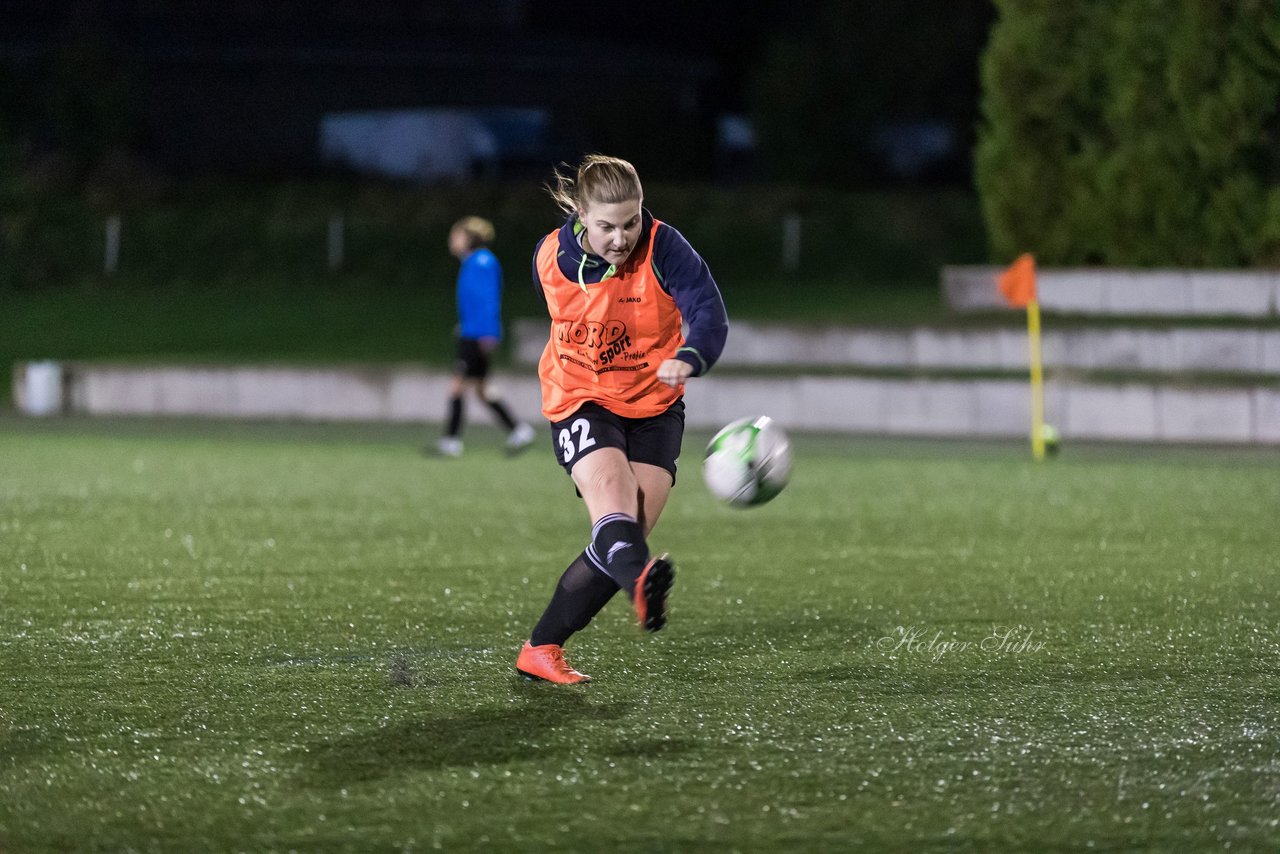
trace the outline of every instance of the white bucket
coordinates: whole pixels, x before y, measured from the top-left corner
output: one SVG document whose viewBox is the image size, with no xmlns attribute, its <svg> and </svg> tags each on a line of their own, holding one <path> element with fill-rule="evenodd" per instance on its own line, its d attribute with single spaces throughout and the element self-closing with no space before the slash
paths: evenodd
<svg viewBox="0 0 1280 854">
<path fill-rule="evenodd" d="M 47 416 L 59 414 L 63 406 L 62 379 L 63 375 L 61 365 L 54 361 L 27 362 L 23 384 L 23 394 L 19 406 L 25 414 L 35 416 Z"/>
</svg>

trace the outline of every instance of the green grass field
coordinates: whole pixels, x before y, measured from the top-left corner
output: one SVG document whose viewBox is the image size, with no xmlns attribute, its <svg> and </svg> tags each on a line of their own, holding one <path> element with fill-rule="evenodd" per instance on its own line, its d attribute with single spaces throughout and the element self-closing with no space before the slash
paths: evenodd
<svg viewBox="0 0 1280 854">
<path fill-rule="evenodd" d="M 618 600 L 569 645 L 571 663 L 596 677 L 592 686 L 564 688 L 515 680 L 513 659 L 566 563 L 585 544 L 585 514 L 546 448 L 509 461 L 495 432 L 476 431 L 461 462 L 419 456 L 433 429 L 1 419 L 0 430 L 0 850 L 836 850 L 1272 850 L 1280 843 L 1280 458 L 1272 451 L 1067 447 L 1059 459 L 1037 467 L 1020 445 L 935 443 L 797 436 L 794 483 L 774 504 L 744 512 L 713 505 L 701 484 L 695 452 L 707 437 L 690 435 L 682 478 L 652 545 L 673 552 L 680 566 L 668 630 L 642 637 Z"/>
</svg>

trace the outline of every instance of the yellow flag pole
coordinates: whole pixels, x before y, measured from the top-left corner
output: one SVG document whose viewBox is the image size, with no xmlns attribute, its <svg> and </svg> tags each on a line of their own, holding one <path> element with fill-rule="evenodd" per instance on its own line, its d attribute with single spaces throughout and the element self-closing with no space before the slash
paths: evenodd
<svg viewBox="0 0 1280 854">
<path fill-rule="evenodd" d="M 1040 311 L 1037 299 L 1028 301 L 1027 308 L 1030 360 L 1031 404 L 1031 441 L 1033 457 L 1037 462 L 1045 458 L 1043 396 L 1043 375 L 1041 355 Z"/>
</svg>

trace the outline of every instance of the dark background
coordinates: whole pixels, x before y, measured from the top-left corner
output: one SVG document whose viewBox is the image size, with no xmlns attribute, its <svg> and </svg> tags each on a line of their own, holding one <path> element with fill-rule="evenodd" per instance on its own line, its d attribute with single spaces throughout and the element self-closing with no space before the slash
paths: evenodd
<svg viewBox="0 0 1280 854">
<path fill-rule="evenodd" d="M 0 132 L 25 168 L 56 172 L 71 183 L 108 168 L 127 175 L 293 177 L 326 172 L 316 151 L 321 117 L 339 111 L 434 108 L 535 107 L 548 111 L 548 132 L 500 159 L 498 177 L 543 176 L 551 164 L 594 149 L 631 158 L 654 179 L 729 182 L 779 181 L 852 188 L 909 185 L 968 185 L 977 109 L 978 60 L 994 13 L 987 0 L 922 0 L 908 4 L 852 0 L 844 2 L 675 2 L 562 4 L 518 0 L 207 2 L 203 0 L 8 0 L 0 6 Z M 725 116 L 745 117 L 755 130 L 754 146 L 728 146 L 719 131 Z"/>
</svg>

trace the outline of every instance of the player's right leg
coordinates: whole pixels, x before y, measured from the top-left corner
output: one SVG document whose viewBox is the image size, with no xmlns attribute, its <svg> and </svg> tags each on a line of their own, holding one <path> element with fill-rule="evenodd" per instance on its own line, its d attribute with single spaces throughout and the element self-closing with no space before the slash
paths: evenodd
<svg viewBox="0 0 1280 854">
<path fill-rule="evenodd" d="M 592 681 L 591 677 L 574 669 L 565 661 L 563 646 L 552 644 L 535 646 L 532 641 L 527 641 L 522 648 L 517 660 L 516 669 L 519 675 L 530 681 L 539 680 L 552 682 L 558 684 L 578 684 Z"/>
<path fill-rule="evenodd" d="M 585 550 L 570 565 L 561 576 L 550 602 L 533 630 L 517 664 L 517 670 L 526 677 L 571 684 L 591 679 L 569 667 L 563 657 L 563 646 L 572 635 L 586 627 L 619 589 L 618 584 L 593 563 Z"/>
<path fill-rule="evenodd" d="M 453 457 L 460 457 L 463 452 L 462 432 L 465 418 L 465 396 L 466 378 L 460 373 L 455 373 L 451 378 L 447 401 L 448 407 L 444 433 L 439 441 L 437 449 L 442 456 Z"/>
</svg>

